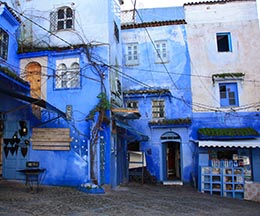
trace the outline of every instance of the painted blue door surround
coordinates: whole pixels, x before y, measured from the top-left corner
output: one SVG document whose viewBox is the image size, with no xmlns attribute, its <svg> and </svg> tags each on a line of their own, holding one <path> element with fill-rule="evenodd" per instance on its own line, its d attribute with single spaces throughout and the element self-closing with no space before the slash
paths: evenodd
<svg viewBox="0 0 260 216">
<path fill-rule="evenodd" d="M 162 142 L 162 151 L 163 175 L 163 180 L 181 180 L 182 178 L 181 163 L 181 159 L 180 154 L 181 156 L 180 150 L 181 144 L 180 142 L 168 141 L 166 142 Z"/>
<path fill-rule="evenodd" d="M 178 146 L 179 156 L 180 158 L 178 167 L 179 169 L 179 176 L 178 180 L 182 180 L 182 156 L 181 158 L 182 152 L 182 148 L 180 136 L 177 133 L 171 131 L 164 133 L 161 137 L 161 158 L 160 175 L 161 175 L 160 179 L 163 181 L 168 180 L 172 180 L 168 178 L 167 157 L 168 157 L 167 154 L 168 145 L 175 145 L 175 149 L 176 151 L 176 146 Z M 175 164 L 176 160 L 176 154 L 174 157 L 175 162 L 174 163 L 174 171 L 176 174 L 176 168 Z M 176 153 L 175 151 L 174 154 Z"/>
</svg>

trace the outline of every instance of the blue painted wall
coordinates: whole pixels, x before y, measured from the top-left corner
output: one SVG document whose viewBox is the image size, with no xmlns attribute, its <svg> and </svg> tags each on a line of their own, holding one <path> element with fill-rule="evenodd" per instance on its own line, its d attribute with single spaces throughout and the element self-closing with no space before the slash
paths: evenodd
<svg viewBox="0 0 260 216">
<path fill-rule="evenodd" d="M 165 180 L 165 161 L 164 146 L 160 138 L 165 133 L 170 131 L 178 134 L 181 139 L 180 149 L 181 157 L 181 179 L 185 182 L 189 182 L 191 173 L 194 169 L 193 158 L 194 144 L 189 141 L 189 135 L 191 132 L 189 126 L 178 126 L 170 125 L 162 127 L 150 127 L 148 123 L 153 120 L 152 115 L 152 100 L 157 99 L 165 99 L 165 119 L 191 118 L 192 114 L 190 105 L 191 103 L 190 78 L 190 63 L 185 28 L 185 24 L 180 25 L 154 26 L 150 25 L 146 27 L 125 29 L 122 30 L 123 48 L 123 52 L 126 59 L 127 51 L 126 46 L 130 43 L 138 43 L 138 50 L 139 64 L 131 66 L 127 65 L 123 66 L 123 73 L 132 78 L 126 78 L 123 81 L 123 87 L 126 92 L 129 90 L 145 90 L 152 89 L 157 90 L 161 88 L 169 89 L 171 96 L 141 93 L 125 95 L 124 99 L 126 104 L 130 100 L 138 101 L 138 109 L 141 115 L 140 119 L 127 122 L 137 130 L 149 137 L 149 141 L 140 143 L 140 150 L 146 152 L 147 167 L 150 173 L 155 176 L 160 181 Z M 183 8 L 173 8 L 161 9 L 142 9 L 138 11 L 142 18 L 137 16 L 138 23 L 171 20 L 183 19 L 184 15 Z M 155 63 L 155 41 L 163 40 L 167 41 L 169 61 L 163 64 Z M 125 58 L 122 64 L 126 63 Z"/>
<path fill-rule="evenodd" d="M 197 132 L 199 128 L 207 127 L 210 128 L 241 128 L 250 127 L 255 129 L 259 134 L 260 130 L 260 125 L 259 112 L 216 112 L 212 113 L 211 111 L 207 113 L 193 113 L 192 127 L 191 130 L 192 131 L 191 136 L 191 140 L 198 140 L 198 136 Z M 259 166 L 259 148 L 249 148 L 251 152 L 251 160 L 253 180 L 259 182 L 260 180 L 258 172 Z M 206 166 L 210 165 L 209 159 L 208 148 L 197 148 L 198 154 L 198 161 L 196 161 L 196 167 L 201 166 Z"/>
<path fill-rule="evenodd" d="M 199 152 L 196 142 L 191 141 L 197 139 L 197 129 L 203 127 L 253 127 L 260 132 L 258 112 L 210 112 L 192 113 L 191 106 L 192 102 L 191 83 L 191 64 L 186 35 L 186 24 L 178 24 L 155 26 L 150 25 L 140 28 L 120 29 L 120 21 L 118 16 L 111 11 L 112 0 L 107 5 L 103 5 L 105 12 L 101 18 L 102 25 L 98 25 L 93 31 L 84 25 L 89 38 L 93 39 L 99 30 L 107 26 L 99 37 L 99 41 L 94 43 L 89 50 L 103 75 L 106 92 L 110 101 L 116 100 L 113 107 L 121 107 L 121 98 L 114 96 L 116 78 L 121 81 L 123 91 L 132 90 L 153 90 L 168 89 L 171 95 L 141 93 L 126 95 L 124 99 L 125 104 L 130 100 L 138 101 L 138 108 L 141 115 L 140 119 L 127 121 L 132 127 L 149 137 L 149 141 L 141 141 L 140 150 L 146 152 L 147 167 L 151 174 L 157 177 L 158 181 L 165 181 L 165 159 L 164 146 L 160 137 L 167 132 L 174 132 L 180 136 L 181 170 L 181 180 L 189 183 L 192 174 L 197 172 L 197 165 L 207 163 L 205 154 L 198 156 Z M 12 120 L 9 125 L 15 132 L 17 123 L 21 119 L 30 120 L 29 127 L 71 128 L 71 151 L 47 151 L 33 150 L 31 145 L 26 160 L 39 160 L 42 167 L 47 169 L 43 179 L 44 184 L 77 186 L 82 183 L 91 181 L 89 173 L 89 147 L 90 131 L 93 126 L 93 122 L 84 120 L 89 112 L 99 102 L 97 97 L 101 90 L 100 78 L 92 62 L 88 59 L 84 48 L 49 50 L 31 53 L 27 52 L 19 55 L 21 61 L 35 62 L 41 59 L 47 59 L 46 90 L 46 101 L 53 105 L 62 111 L 66 113 L 66 105 L 72 105 L 72 120 L 68 121 L 61 118 L 42 124 L 34 118 L 30 111 L 30 107 L 8 114 L 7 119 Z M 125 169 L 127 141 L 118 138 L 116 134 L 111 134 L 111 128 L 104 124 L 102 134 L 105 144 L 104 169 L 103 176 L 98 176 L 100 184 L 110 184 L 114 187 L 124 181 L 126 176 Z M 78 58 L 81 70 L 81 84 L 79 89 L 55 89 L 55 81 L 56 61 L 68 58 Z M 179 20 L 184 18 L 184 12 L 182 7 L 172 8 L 148 9 L 140 10 L 140 17 L 136 16 L 137 23 L 158 21 Z M 149 122 L 153 120 L 152 115 L 152 99 L 165 99 L 165 112 L 166 119 L 181 119 L 188 118 L 192 119 L 192 124 L 182 125 L 150 126 Z M 167 41 L 169 60 L 163 64 L 155 63 L 155 46 L 154 41 L 163 40 Z M 127 52 L 126 47 L 127 43 L 138 43 L 139 64 L 131 66 L 125 64 L 125 59 Z M 8 81 L 8 89 L 14 88 L 29 95 L 29 86 L 7 78 L 1 73 L 1 83 Z M 7 111 L 25 103 L 6 96 L 0 96 L 8 103 L 0 104 L 0 111 Z M 19 23 L 11 18 L 7 23 L 6 16 L 0 16 L 0 24 L 11 33 L 15 34 Z M 13 71 L 18 71 L 19 62 L 16 53 L 16 49 L 11 49 L 7 60 L 4 64 L 12 67 Z M 79 26 L 76 26 L 77 34 L 59 31 L 59 35 L 74 44 L 82 43 L 77 36 L 80 35 Z M 56 117 L 56 114 L 43 109 L 41 122 L 44 122 Z M 47 33 L 41 29 L 34 39 L 37 45 L 39 35 L 48 41 Z M 259 163 L 258 151 L 253 151 L 253 161 L 256 171 Z M 9 47 L 18 47 L 14 37 L 10 37 Z M 115 23 L 119 29 L 119 42 L 115 36 Z M 34 9 L 38 8 L 33 1 L 24 5 L 29 8 L 32 3 Z M 43 6 L 48 10 L 53 6 L 52 1 Z M 97 9 L 98 3 L 92 1 L 90 5 Z M 101 169 L 98 163 L 96 172 L 100 175 Z M 52 45 L 58 40 L 51 35 Z M 95 20 L 96 13 L 92 11 L 91 19 Z M 0 15 L 8 12 L 1 8 Z M 43 16 L 41 20 L 47 26 L 46 20 Z M 58 46 L 65 46 L 59 40 Z M 10 136 L 12 130 L 5 135 Z M 84 10 L 87 4 L 79 10 Z M 95 21 L 90 26 L 96 25 Z M 34 10 L 36 16 L 38 10 Z M 258 174 L 255 179 L 259 179 Z"/>
<path fill-rule="evenodd" d="M 260 164 L 260 149 L 258 148 L 254 149 L 252 151 L 252 166 L 253 178 L 255 182 L 260 182 L 260 174 L 259 170 Z"/>
<path fill-rule="evenodd" d="M 195 140 L 198 139 L 197 134 L 197 130 L 200 128 L 206 127 L 213 128 L 221 128 L 236 127 L 240 128 L 247 127 L 251 127 L 255 129 L 255 130 L 259 132 L 260 130 L 260 124 L 259 113 L 257 112 L 206 112 L 204 113 L 193 113 L 192 130 L 191 138 Z"/>
<path fill-rule="evenodd" d="M 19 60 L 17 55 L 18 43 L 16 38 L 18 29 L 20 23 L 7 8 L 6 5 L 1 3 L 0 8 L 0 28 L 4 30 L 8 35 L 8 54 L 7 59 L 3 59 L 0 57 L 0 97 L 1 101 L 0 106 L 0 120 L 4 130 L 0 132 L 1 140 L 1 144 L 0 146 L 2 154 L 3 171 L 2 169 L 3 178 L 14 179 L 21 179 L 25 177 L 16 171 L 24 167 L 29 154 L 22 155 L 22 148 L 29 150 L 23 141 L 29 136 L 19 137 L 19 131 L 20 127 L 19 123 L 21 120 L 29 124 L 29 120 L 31 116 L 31 109 L 29 104 L 8 94 L 11 92 L 15 92 L 20 94 L 29 95 L 30 91 L 30 87 L 28 83 L 22 80 L 19 76 Z M 16 133 L 20 139 L 15 142 L 12 138 Z"/>
<path fill-rule="evenodd" d="M 76 50 L 66 50 L 57 52 L 53 51 L 47 52 L 29 53 L 23 54 L 19 57 L 27 58 L 43 56 L 47 55 L 49 68 L 47 76 L 50 77 L 47 81 L 46 99 L 48 102 L 64 112 L 66 112 L 66 105 L 72 105 L 72 119 L 68 120 L 60 118 L 60 119 L 39 126 L 41 127 L 60 128 L 71 128 L 71 151 L 47 151 L 33 150 L 31 147 L 30 160 L 35 160 L 40 161 L 41 166 L 46 169 L 43 181 L 44 184 L 65 185 L 77 186 L 83 183 L 91 181 L 89 171 L 90 167 L 89 148 L 90 130 L 93 125 L 93 121 L 86 121 L 86 118 L 89 113 L 98 103 L 98 99 L 97 97 L 101 91 L 101 86 L 99 74 L 87 59 L 86 50 L 82 49 Z M 69 58 L 79 58 L 79 62 L 81 70 L 80 83 L 80 88 L 74 89 L 55 89 L 55 82 L 56 60 L 68 59 Z M 105 147 L 107 153 L 104 160 L 106 161 L 104 179 L 102 183 L 110 183 L 109 169 L 110 167 L 109 159 L 110 147 L 110 137 L 109 128 L 105 124 L 103 127 L 103 135 L 105 139 Z M 103 55 L 103 57 L 108 54 L 107 46 L 102 47 L 92 48 L 91 52 L 94 52 L 96 56 Z M 103 68 L 104 76 L 104 84 L 106 89 L 109 89 L 108 72 L 106 68 Z M 50 113 L 43 110 L 42 113 L 42 122 L 48 121 L 50 118 Z M 53 118 L 56 116 L 54 113 Z"/>
<path fill-rule="evenodd" d="M 47 169 L 43 181 L 44 184 L 77 186 L 81 183 L 90 182 L 90 156 L 89 141 L 91 137 L 91 130 L 95 122 L 86 120 L 87 115 L 96 106 L 99 101 L 97 97 L 101 91 L 105 91 L 108 100 L 112 102 L 112 96 L 113 84 L 115 77 L 121 79 L 116 70 L 108 66 L 113 65 L 116 69 L 121 63 L 121 39 L 117 40 L 115 33 L 115 23 L 120 31 L 119 4 L 117 1 L 87 1 L 83 3 L 77 0 L 70 4 L 65 3 L 58 0 L 54 2 L 47 2 L 36 4 L 33 2 L 23 2 L 24 10 L 31 14 L 33 20 L 37 20 L 44 28 L 48 29 L 50 25 L 49 18 L 51 12 L 58 10 L 60 6 L 67 6 L 73 9 L 75 13 L 75 25 L 73 29 L 59 30 L 52 34 L 37 26 L 32 25 L 32 32 L 25 31 L 28 26 L 22 27 L 23 37 L 27 37 L 23 41 L 24 46 L 32 43 L 36 46 L 41 46 L 41 49 L 45 51 L 23 53 L 19 55 L 24 70 L 29 62 L 38 62 L 42 67 L 46 68 L 46 74 L 47 78 L 41 90 L 46 101 L 62 111 L 66 113 L 66 105 L 72 105 L 72 120 L 68 121 L 61 118 L 45 123 L 44 122 L 56 117 L 56 113 L 51 113 L 47 110 L 42 110 L 42 124 L 33 123 L 32 127 L 71 128 L 71 151 L 42 151 L 30 149 L 30 159 L 40 161 L 42 167 Z M 78 58 L 80 67 L 80 88 L 74 89 L 55 89 L 55 83 L 56 61 L 65 61 L 69 58 Z M 97 162 L 96 171 L 98 179 L 98 184 L 110 184 L 117 172 L 115 164 L 111 163 L 111 140 L 110 127 L 104 124 L 101 133 L 104 139 L 104 157 Z M 59 46 L 61 49 L 49 51 L 48 46 Z M 97 160 L 99 160 L 100 150 L 99 144 L 97 150 Z M 68 44 L 75 45 L 74 48 L 67 48 Z M 115 183 L 117 184 L 121 183 L 121 179 Z M 103 86 L 101 84 L 101 77 L 103 78 L 102 82 Z M 108 111 L 108 118 L 110 114 Z"/>
<path fill-rule="evenodd" d="M 4 4 L 1 4 L 0 9 L 0 26 L 4 31 L 8 33 L 9 37 L 8 42 L 8 55 L 7 60 L 1 61 L 1 66 L 3 67 L 7 67 L 13 71 L 18 74 L 19 68 L 19 63 L 17 53 L 18 47 L 17 36 L 19 36 L 19 27 L 20 23 L 19 22 L 7 8 Z"/>
<path fill-rule="evenodd" d="M 136 21 L 137 23 L 146 22 L 166 21 L 173 20 L 181 20 L 185 18 L 183 7 L 163 7 L 161 8 L 138 9 L 138 14 L 135 15 Z"/>
</svg>

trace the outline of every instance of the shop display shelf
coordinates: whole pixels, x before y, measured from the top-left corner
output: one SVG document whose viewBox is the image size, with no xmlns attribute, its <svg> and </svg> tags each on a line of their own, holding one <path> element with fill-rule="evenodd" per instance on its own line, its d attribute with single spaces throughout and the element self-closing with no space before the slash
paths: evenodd
<svg viewBox="0 0 260 216">
<path fill-rule="evenodd" d="M 204 193 L 217 194 L 226 197 L 235 198 L 239 198 L 239 199 L 243 198 L 244 190 L 244 177 L 243 168 L 237 167 L 227 167 L 229 168 L 223 167 L 212 167 L 209 166 L 205 167 L 201 167 L 200 169 L 199 184 L 199 190 Z"/>
</svg>

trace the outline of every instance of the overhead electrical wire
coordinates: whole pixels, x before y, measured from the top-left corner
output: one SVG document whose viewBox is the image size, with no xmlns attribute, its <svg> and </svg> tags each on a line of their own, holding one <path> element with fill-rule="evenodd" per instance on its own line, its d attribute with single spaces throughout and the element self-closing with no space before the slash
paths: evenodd
<svg viewBox="0 0 260 216">
<path fill-rule="evenodd" d="M 58 36 L 47 29 L 41 26 L 40 25 L 16 10 L 12 8 L 11 8 L 13 11 L 20 15 L 33 24 L 37 26 L 55 37 L 56 37 L 62 41 L 66 44 L 73 48 L 73 45 L 64 39 Z M 119 70 L 116 71 L 122 74 L 124 77 L 142 85 L 143 86 L 150 88 L 152 88 L 152 86 L 150 86 L 147 84 L 135 78 L 130 76 L 131 75 L 126 74 Z M 186 104 L 193 105 L 201 107 L 205 107 L 209 109 L 210 111 L 211 109 L 212 111 L 212 107 L 207 106 L 209 105 L 195 104 L 193 101 L 192 104 L 191 104 L 182 98 L 175 97 L 175 99 L 176 99 L 180 100 Z M 171 76 L 169 71 L 165 65 L 166 64 L 163 64 L 167 74 L 168 74 L 173 85 L 177 90 L 178 88 L 175 83 Z M 147 34 L 148 34 L 151 41 L 156 51 L 158 52 L 154 43 L 147 29 L 146 30 Z M 112 69 L 112 68 L 115 69 L 114 66 L 110 65 L 107 64 L 103 62 L 103 64 L 107 66 Z M 136 11 L 140 19 L 141 21 L 142 19 L 138 11 Z M 213 110 L 218 110 L 218 108 L 214 108 Z M 52 68 L 52 70 L 53 70 L 55 71 L 56 70 Z M 50 77 L 50 75 L 48 75 L 46 76 Z M 159 52 L 158 55 L 159 56 L 160 56 Z M 153 71 L 151 72 L 155 72 L 157 71 Z M 87 77 L 85 78 L 90 78 L 88 77 Z"/>
<path fill-rule="evenodd" d="M 155 51 L 160 59 L 165 70 L 169 76 L 170 79 L 173 85 L 177 90 L 178 88 L 172 77 L 169 72 L 163 60 L 161 55 L 156 46 L 147 28 L 145 26 L 144 28 L 145 30 L 149 39 L 150 39 L 150 41 L 152 44 L 155 50 Z M 143 23 L 143 20 L 141 16 L 138 11 L 138 10 L 135 9 L 135 11 L 142 23 Z"/>
<path fill-rule="evenodd" d="M 135 6 L 136 6 L 136 0 L 133 4 L 133 0 L 131 0 L 134 7 L 133 12 L 133 17 L 135 13 L 137 14 L 141 22 L 142 24 L 143 22 L 142 17 L 140 15 L 138 11 Z M 143 27 L 145 30 L 156 51 L 158 52 L 152 39 L 146 27 Z M 213 110 L 214 111 L 218 110 L 219 112 L 220 108 L 214 108 L 207 106 L 209 105 L 204 105 L 202 106 L 208 107 L 209 110 Z M 172 81 L 173 81 L 172 78 L 168 70 L 167 69 L 167 68 L 164 63 L 163 65 L 165 66 L 166 71 L 169 76 L 171 80 Z M 216 95 L 214 95 L 207 89 L 206 89 L 209 93 L 214 99 L 216 101 L 218 101 L 215 96 Z M 184 103 L 186 103 L 185 99 L 181 98 L 181 101 L 182 99 Z M 174 86 L 176 86 L 177 87 L 174 82 L 173 82 Z M 196 76 L 200 78 L 200 76 L 198 75 Z M 255 82 L 255 80 L 252 80 L 252 82 Z M 208 77 L 211 79 L 212 79 L 212 77 Z M 193 104 L 194 105 L 195 105 L 194 101 Z M 134 17 L 133 20 L 135 20 Z M 194 76 L 193 73 L 192 75 Z M 237 108 L 236 110 L 238 110 Z"/>
</svg>

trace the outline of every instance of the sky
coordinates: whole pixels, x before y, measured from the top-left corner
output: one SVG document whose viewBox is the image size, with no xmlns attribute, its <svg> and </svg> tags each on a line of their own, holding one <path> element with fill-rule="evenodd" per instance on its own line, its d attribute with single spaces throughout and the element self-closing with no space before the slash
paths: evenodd
<svg viewBox="0 0 260 216">
<path fill-rule="evenodd" d="M 136 7 L 139 8 L 144 8 L 159 7 L 176 6 L 181 6 L 185 3 L 190 2 L 198 2 L 207 1 L 205 0 L 136 0 Z M 133 4 L 135 0 L 124 0 L 124 4 L 122 8 L 124 10 L 131 9 L 133 8 Z M 260 0 L 255 0 L 257 1 L 258 15 L 260 18 Z M 212 0 L 208 0 L 210 1 Z"/>
<path fill-rule="evenodd" d="M 192 1 L 182 0 L 136 0 L 136 7 L 139 8 L 144 8 L 159 7 L 176 6 L 180 6 L 184 4 L 186 2 L 190 2 Z M 135 0 L 124 0 L 124 7 L 127 9 L 131 8 Z M 197 0 L 191 0 L 194 2 Z"/>
</svg>

